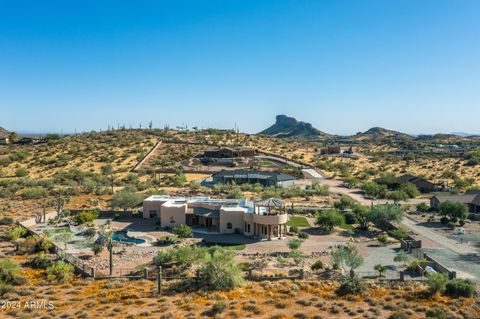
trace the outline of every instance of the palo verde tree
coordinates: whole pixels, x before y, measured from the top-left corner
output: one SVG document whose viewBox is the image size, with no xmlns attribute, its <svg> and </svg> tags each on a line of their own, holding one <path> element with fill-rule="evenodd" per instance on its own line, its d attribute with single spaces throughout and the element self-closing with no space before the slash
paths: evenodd
<svg viewBox="0 0 480 319">
<path fill-rule="evenodd" d="M 441 215 L 449 217 L 452 221 L 459 219 L 461 220 L 465 219 L 468 215 L 468 207 L 463 203 L 456 201 L 446 201 L 442 203 L 441 203 L 439 208 L 439 212 Z"/>
<path fill-rule="evenodd" d="M 355 269 L 362 265 L 364 261 L 363 257 L 360 256 L 356 247 L 350 244 L 335 249 L 331 252 L 332 262 L 338 266 L 344 266 L 349 267 L 351 273 Z"/>
<path fill-rule="evenodd" d="M 143 198 L 138 194 L 130 190 L 126 189 L 115 193 L 112 197 L 111 203 L 111 207 L 114 208 L 120 208 L 127 212 L 129 208 L 130 209 L 140 204 Z"/>
<path fill-rule="evenodd" d="M 378 228 L 383 231 L 387 231 L 390 227 L 391 223 L 399 223 L 403 218 L 404 211 L 402 207 L 398 205 L 392 204 L 384 204 L 380 205 L 373 206 L 370 210 L 369 217 L 372 223 Z"/>
<path fill-rule="evenodd" d="M 330 209 L 332 210 L 320 211 L 322 212 L 317 212 L 316 217 L 316 222 L 320 229 L 327 232 L 331 232 L 335 226 L 339 226 L 342 222 L 343 220 L 343 216 L 338 212 L 334 209 Z"/>
</svg>

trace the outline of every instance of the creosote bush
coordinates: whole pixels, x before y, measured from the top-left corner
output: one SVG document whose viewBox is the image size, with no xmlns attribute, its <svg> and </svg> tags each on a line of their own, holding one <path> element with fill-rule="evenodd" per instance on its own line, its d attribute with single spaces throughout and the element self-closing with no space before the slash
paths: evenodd
<svg viewBox="0 0 480 319">
<path fill-rule="evenodd" d="M 365 290 L 365 286 L 359 278 L 355 276 L 355 277 L 343 280 L 340 286 L 336 291 L 337 295 L 342 296 L 349 294 L 356 295 L 357 295 L 361 293 Z"/>
<path fill-rule="evenodd" d="M 63 261 L 57 261 L 47 268 L 47 278 L 49 281 L 53 281 L 64 282 L 71 280 L 73 277 L 73 273 L 74 269 L 73 265 Z"/>
</svg>

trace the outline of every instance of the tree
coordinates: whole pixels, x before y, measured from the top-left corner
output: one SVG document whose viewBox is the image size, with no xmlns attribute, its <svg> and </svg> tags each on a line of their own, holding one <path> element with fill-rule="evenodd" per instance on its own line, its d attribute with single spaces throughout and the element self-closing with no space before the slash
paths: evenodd
<svg viewBox="0 0 480 319">
<path fill-rule="evenodd" d="M 442 203 L 441 203 L 439 208 L 439 212 L 441 215 L 449 217 L 452 220 L 458 219 L 462 220 L 466 218 L 468 215 L 468 206 L 463 203 L 456 201 L 446 201 Z"/>
<path fill-rule="evenodd" d="M 191 227 L 190 227 L 186 225 L 178 225 L 180 226 L 175 226 L 172 231 L 174 234 L 181 238 L 187 238 L 192 237 L 193 233 Z"/>
<path fill-rule="evenodd" d="M 375 198 L 384 198 L 388 190 L 387 186 L 378 184 L 372 181 L 367 181 L 363 183 L 361 187 L 362 189 L 368 197 Z"/>
<path fill-rule="evenodd" d="M 316 222 L 323 231 L 331 232 L 335 226 L 339 226 L 342 222 L 343 220 L 343 216 L 334 209 L 330 210 L 329 210 L 318 212 L 317 211 L 316 217 L 317 221 Z"/>
<path fill-rule="evenodd" d="M 376 264 L 374 267 L 375 270 L 378 271 L 379 275 L 379 277 L 382 277 L 385 272 L 386 272 L 387 268 L 385 265 L 381 264 Z"/>
<path fill-rule="evenodd" d="M 350 272 L 362 265 L 364 261 L 363 257 L 360 256 L 355 246 L 349 244 L 345 245 L 347 246 L 343 246 L 333 250 L 331 253 L 333 263 L 339 266 L 346 266 L 350 268 Z"/>
<path fill-rule="evenodd" d="M 402 262 L 404 266 L 405 264 L 409 259 L 408 255 L 402 250 L 392 259 L 396 262 Z"/>
<path fill-rule="evenodd" d="M 343 210 L 354 207 L 359 203 L 350 197 L 345 195 L 340 197 L 340 200 L 334 203 L 334 208 L 339 210 Z"/>
<path fill-rule="evenodd" d="M 399 203 L 400 201 L 404 201 L 408 200 L 409 196 L 404 192 L 400 190 L 395 190 L 397 191 L 391 191 L 386 194 L 386 198 L 394 201 L 394 203 Z"/>
<path fill-rule="evenodd" d="M 119 208 L 124 209 L 125 213 L 128 209 L 130 209 L 140 204 L 143 198 L 141 196 L 134 192 L 127 190 L 122 190 L 122 191 L 114 193 L 112 197 L 111 204 L 112 208 Z"/>
<path fill-rule="evenodd" d="M 375 226 L 383 231 L 387 231 L 390 227 L 393 222 L 400 223 L 403 217 L 404 211 L 400 206 L 392 204 L 383 204 L 381 205 L 377 205 L 371 208 L 369 213 L 370 219 Z"/>
<path fill-rule="evenodd" d="M 9 136 L 9 139 L 11 143 L 14 143 L 18 141 L 20 137 L 19 136 L 16 132 L 11 132 Z"/>
<path fill-rule="evenodd" d="M 211 290 L 231 290 L 242 285 L 244 280 L 241 268 L 234 260 L 235 254 L 233 251 L 226 249 L 218 248 L 205 255 L 205 259 L 199 269 L 199 285 L 203 288 Z"/>
<path fill-rule="evenodd" d="M 70 201 L 70 197 L 67 193 L 67 189 L 61 188 L 53 192 L 53 196 L 54 196 L 50 203 L 50 205 L 54 207 L 56 212 L 57 212 L 57 217 L 59 217 L 59 222 L 64 206 Z"/>
<path fill-rule="evenodd" d="M 420 193 L 417 187 L 412 183 L 408 182 L 401 185 L 399 190 L 403 192 L 408 195 L 409 198 L 414 198 L 420 195 Z"/>
<path fill-rule="evenodd" d="M 353 209 L 353 213 L 355 214 L 357 221 L 361 230 L 368 230 L 370 221 L 369 209 L 367 206 L 361 205 L 356 205 Z"/>
</svg>

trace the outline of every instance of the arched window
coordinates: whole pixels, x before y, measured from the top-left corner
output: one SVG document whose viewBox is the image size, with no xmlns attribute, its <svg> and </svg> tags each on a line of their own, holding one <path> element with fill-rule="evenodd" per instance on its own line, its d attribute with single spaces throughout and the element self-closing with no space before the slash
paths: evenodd
<svg viewBox="0 0 480 319">
<path fill-rule="evenodd" d="M 226 226 L 227 226 L 227 229 L 232 229 L 233 225 L 232 227 L 232 223 L 228 222 Z"/>
</svg>

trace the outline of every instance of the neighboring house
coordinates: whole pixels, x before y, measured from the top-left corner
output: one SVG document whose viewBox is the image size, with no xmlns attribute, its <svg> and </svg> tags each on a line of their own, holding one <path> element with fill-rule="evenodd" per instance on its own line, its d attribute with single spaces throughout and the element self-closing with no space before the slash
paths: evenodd
<svg viewBox="0 0 480 319">
<path fill-rule="evenodd" d="M 318 155 L 339 155 L 347 157 L 353 156 L 353 149 L 351 146 L 347 149 L 342 149 L 342 147 L 340 146 L 326 146 L 328 147 L 324 147 L 317 150 Z"/>
<path fill-rule="evenodd" d="M 219 148 L 215 148 L 209 149 L 204 151 L 203 157 L 210 158 L 217 158 L 215 159 L 224 158 L 231 158 L 248 157 L 252 157 L 256 155 L 257 155 L 257 153 L 255 149 L 249 148 L 243 148 L 221 147 L 217 147 Z"/>
<path fill-rule="evenodd" d="M 391 186 L 394 188 L 397 188 L 404 184 L 408 182 L 414 184 L 420 192 L 424 193 L 428 193 L 434 191 L 438 189 L 438 185 L 435 184 L 420 177 L 408 174 L 406 174 L 397 178 L 395 183 Z"/>
<path fill-rule="evenodd" d="M 231 183 L 240 184 L 254 184 L 258 183 L 264 186 L 290 186 L 295 184 L 296 178 L 294 176 L 277 172 L 264 171 L 254 170 L 245 170 L 241 169 L 237 170 L 229 170 L 221 171 L 211 176 L 214 184 L 218 183 L 227 184 Z"/>
<path fill-rule="evenodd" d="M 7 136 L 5 137 L 0 137 L 0 145 L 5 145 L 10 143 L 9 137 Z"/>
<path fill-rule="evenodd" d="M 284 202 L 276 199 L 270 199 L 258 202 L 250 202 L 243 199 L 211 199 L 207 197 L 174 197 L 158 195 L 153 195 L 143 201 L 143 219 L 153 218 L 159 219 L 161 227 L 170 228 L 180 225 L 190 225 L 194 230 L 225 234 L 236 233 L 259 239 L 286 238 L 288 217 Z"/>
<path fill-rule="evenodd" d="M 439 195 L 433 196 L 430 200 L 430 206 L 435 209 L 439 209 L 442 202 L 449 201 L 460 202 L 466 204 L 469 208 L 470 213 L 480 213 L 480 191 L 476 191 L 478 192 L 473 192 L 469 193 L 453 195 Z"/>
</svg>

